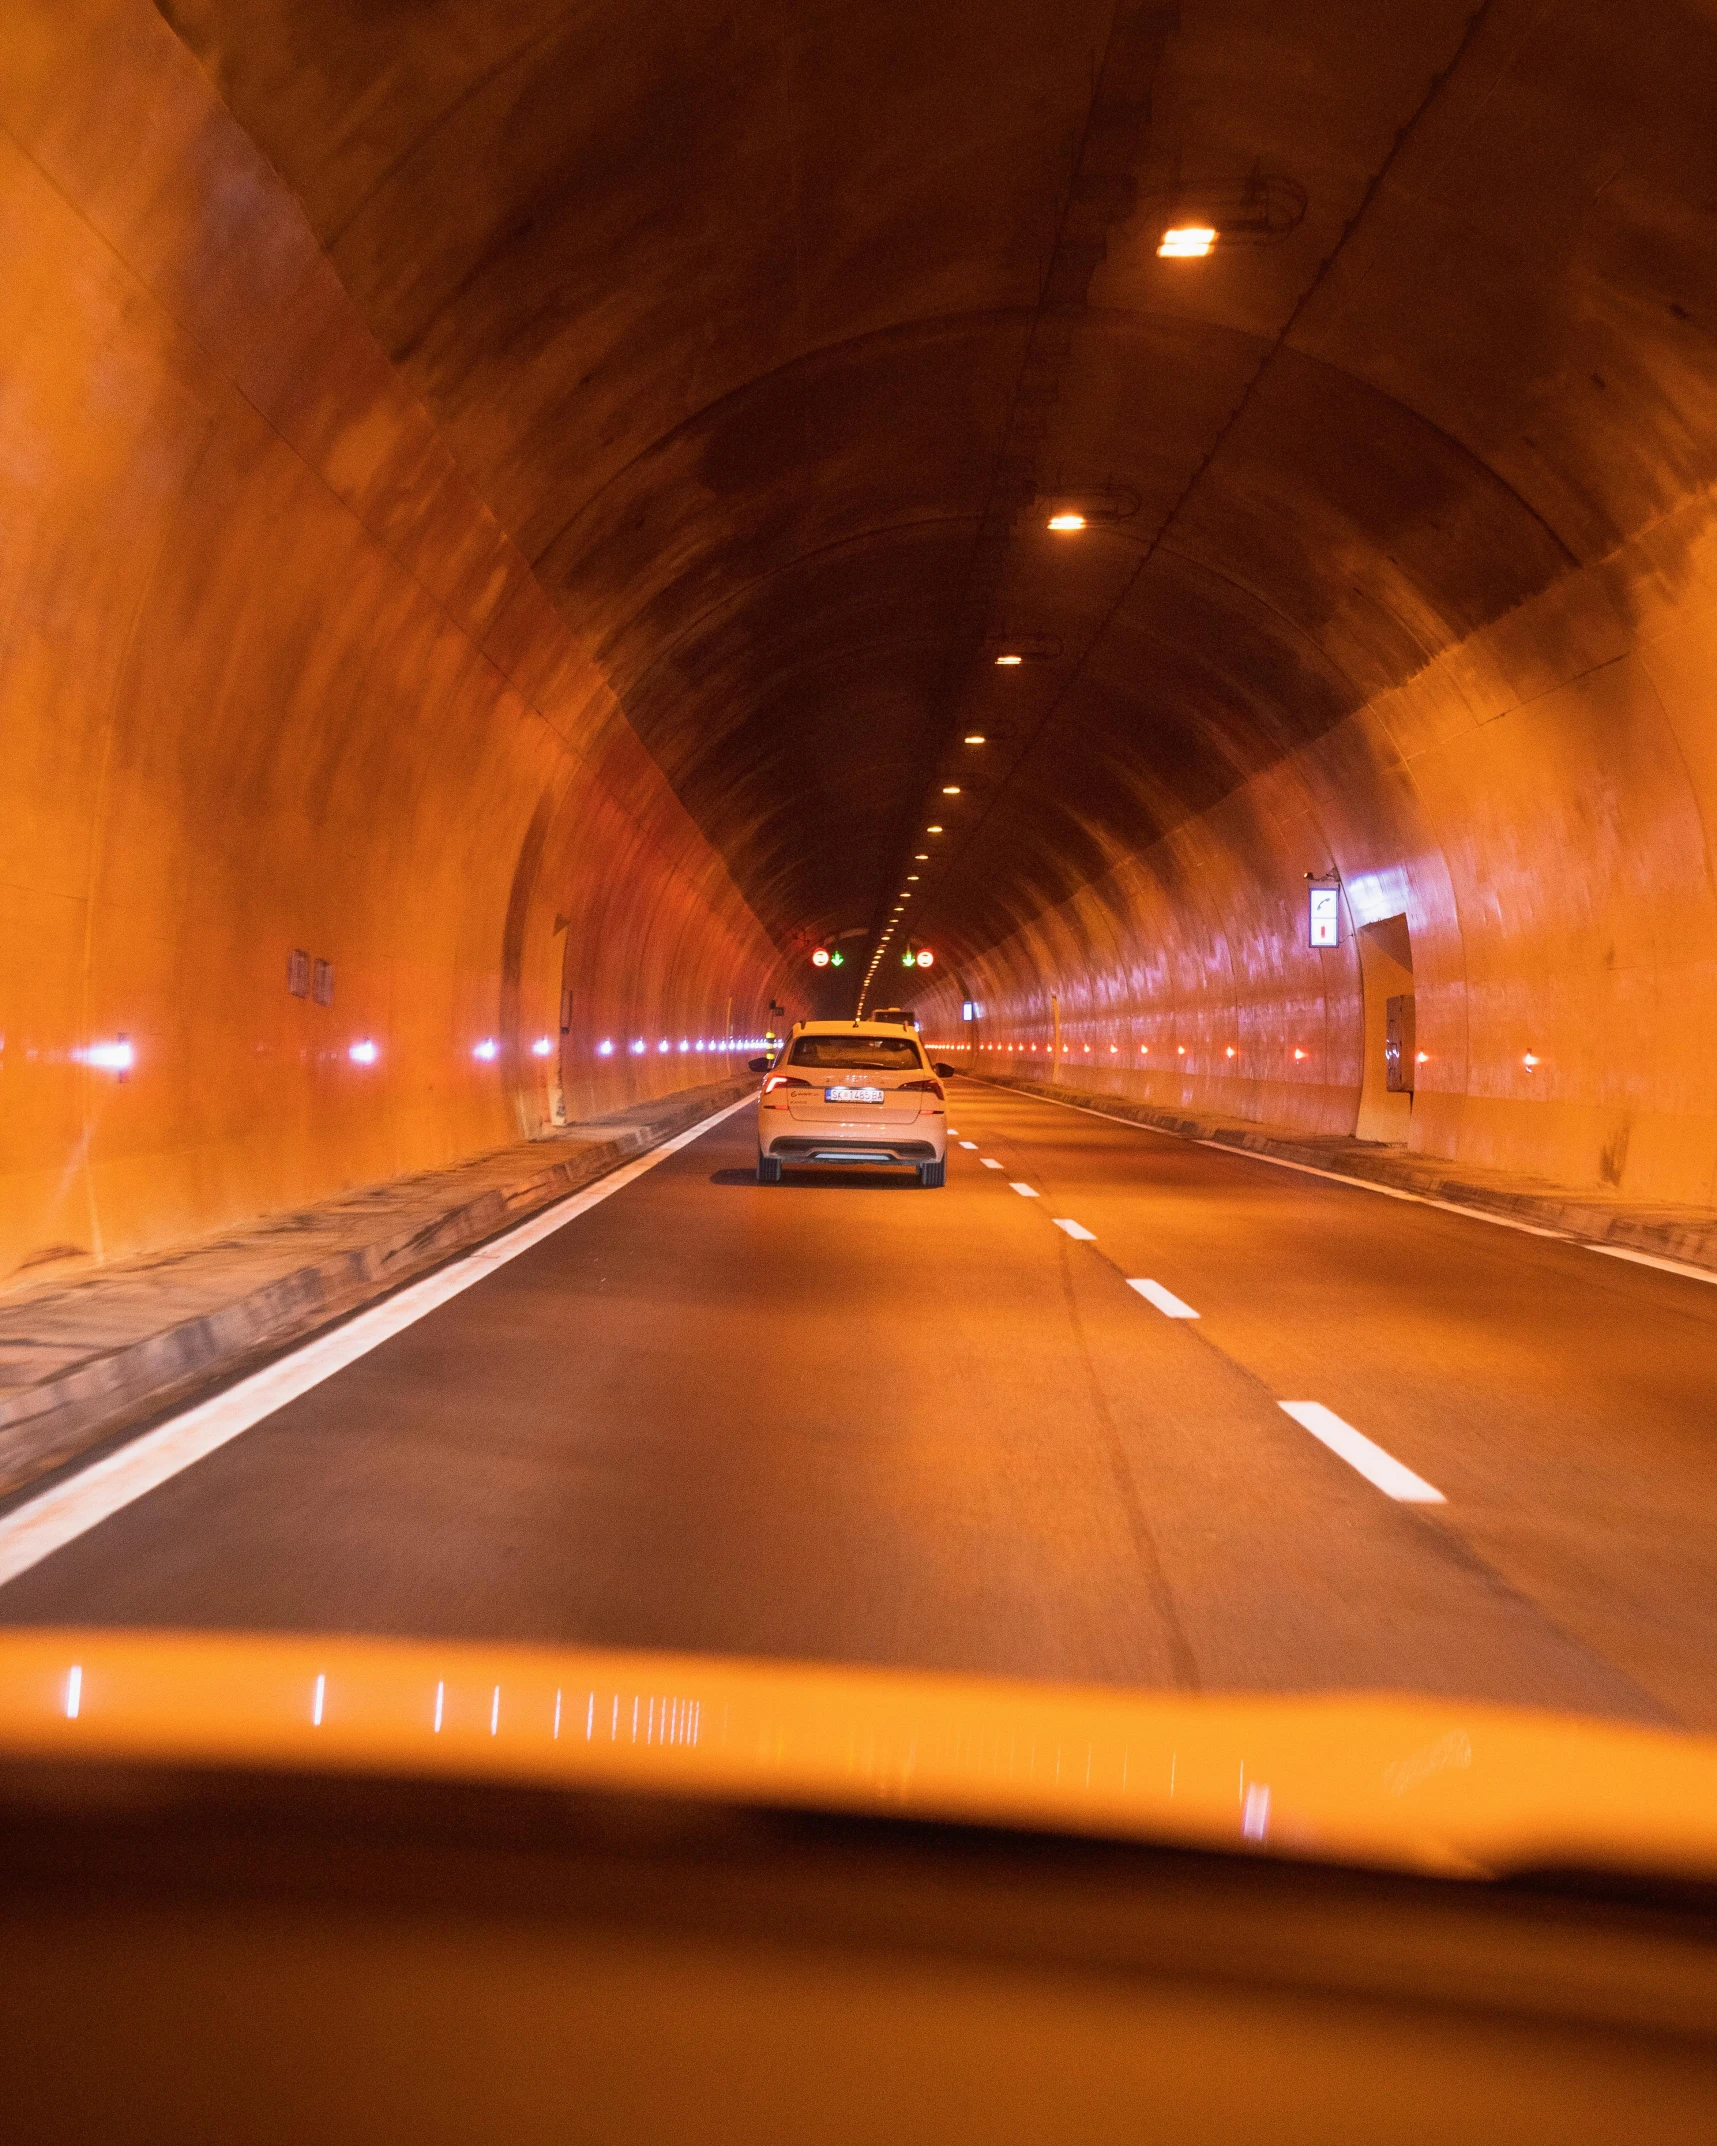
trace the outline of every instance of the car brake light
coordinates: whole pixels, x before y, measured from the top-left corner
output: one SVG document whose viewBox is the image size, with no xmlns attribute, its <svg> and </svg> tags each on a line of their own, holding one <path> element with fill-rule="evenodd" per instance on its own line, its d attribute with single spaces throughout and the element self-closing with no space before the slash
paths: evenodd
<svg viewBox="0 0 1717 2146">
<path fill-rule="evenodd" d="M 940 1082 L 934 1079 L 922 1079 L 901 1083 L 897 1092 L 925 1092 L 933 1094 L 939 1099 L 944 1099 L 945 1092 Z"/>
<path fill-rule="evenodd" d="M 815 1084 L 800 1077 L 784 1074 L 772 1074 L 765 1079 L 761 1093 L 766 1095 L 776 1088 L 788 1087 L 809 1088 Z"/>
</svg>

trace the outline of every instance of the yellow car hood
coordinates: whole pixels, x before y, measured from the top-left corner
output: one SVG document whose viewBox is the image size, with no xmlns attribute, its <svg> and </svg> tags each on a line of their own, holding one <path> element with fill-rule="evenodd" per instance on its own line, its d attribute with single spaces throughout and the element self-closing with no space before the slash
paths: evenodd
<svg viewBox="0 0 1717 2146">
<path fill-rule="evenodd" d="M 1495 1706 L 1377 1694 L 1196 1696 L 684 1655 L 271 1635 L 41 1629 L 0 1636 L 0 1757 L 478 1780 L 962 1822 L 1476 1875 L 1536 1864 L 1717 1877 L 1717 1739 Z"/>
</svg>

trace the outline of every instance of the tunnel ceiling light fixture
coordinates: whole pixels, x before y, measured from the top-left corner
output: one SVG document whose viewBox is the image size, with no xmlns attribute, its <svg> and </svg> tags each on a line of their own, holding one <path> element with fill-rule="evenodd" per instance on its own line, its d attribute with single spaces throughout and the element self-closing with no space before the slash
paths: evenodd
<svg viewBox="0 0 1717 2146">
<path fill-rule="evenodd" d="M 1068 511 L 1052 514 L 1047 523 L 1048 529 L 1058 533 L 1074 533 L 1084 530 L 1087 526 L 1087 517 L 1080 513 Z"/>
<path fill-rule="evenodd" d="M 995 656 L 995 667 L 1017 667 L 1023 664 L 1024 659 L 1022 655 L 1017 653 L 1005 653 Z"/>
<path fill-rule="evenodd" d="M 942 825 L 938 824 L 932 824 L 927 827 L 926 832 L 931 835 L 936 836 L 942 835 L 945 831 Z"/>
<path fill-rule="evenodd" d="M 964 736 L 963 743 L 969 747 L 982 746 L 988 742 L 984 733 L 971 733 Z"/>
<path fill-rule="evenodd" d="M 1190 224 L 1172 227 L 1164 232 L 1157 248 L 1158 257 L 1168 259 L 1189 259 L 1207 257 L 1217 244 L 1219 233 L 1209 225 Z"/>
<path fill-rule="evenodd" d="M 941 794 L 952 797 L 962 795 L 961 785 L 943 785 Z"/>
</svg>

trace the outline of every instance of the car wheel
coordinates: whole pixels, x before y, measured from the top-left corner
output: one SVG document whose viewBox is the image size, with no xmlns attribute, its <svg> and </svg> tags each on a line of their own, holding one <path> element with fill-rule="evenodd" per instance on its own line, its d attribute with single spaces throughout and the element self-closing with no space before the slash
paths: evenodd
<svg viewBox="0 0 1717 2146">
<path fill-rule="evenodd" d="M 945 1160 L 920 1165 L 918 1174 L 921 1186 L 928 1188 L 939 1188 L 945 1184 Z"/>
<path fill-rule="evenodd" d="M 779 1184 L 782 1180 L 782 1164 L 780 1160 L 760 1153 L 757 1166 L 757 1176 L 759 1184 Z"/>
</svg>

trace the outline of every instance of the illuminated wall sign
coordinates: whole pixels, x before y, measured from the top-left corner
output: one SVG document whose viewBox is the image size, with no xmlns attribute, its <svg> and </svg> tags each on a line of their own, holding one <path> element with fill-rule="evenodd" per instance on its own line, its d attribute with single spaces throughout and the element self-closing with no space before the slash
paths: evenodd
<svg viewBox="0 0 1717 2146">
<path fill-rule="evenodd" d="M 1340 884 L 1314 883 L 1308 887 L 1308 944 L 1313 948 L 1332 948 L 1340 944 Z"/>
<path fill-rule="evenodd" d="M 819 948 L 813 952 L 811 957 L 813 965 L 819 968 L 828 967 L 830 960 L 830 953 L 825 949 Z"/>
<path fill-rule="evenodd" d="M 961 1017 L 963 1022 L 971 1022 L 975 1017 L 975 1010 L 974 1001 L 962 1001 L 962 1008 Z"/>
</svg>

